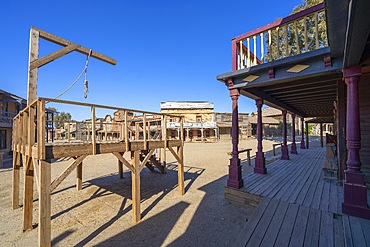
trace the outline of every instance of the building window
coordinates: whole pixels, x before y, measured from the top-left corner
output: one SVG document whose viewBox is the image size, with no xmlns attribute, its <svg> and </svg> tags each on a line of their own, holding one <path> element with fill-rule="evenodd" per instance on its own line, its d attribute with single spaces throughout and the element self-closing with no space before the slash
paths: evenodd
<svg viewBox="0 0 370 247">
<path fill-rule="evenodd" d="M 171 131 L 171 138 L 174 139 L 175 137 L 175 132 L 173 131 Z"/>
<path fill-rule="evenodd" d="M 201 137 L 201 131 L 198 131 L 197 136 L 200 137 Z"/>
<path fill-rule="evenodd" d="M 7 143 L 6 136 L 6 130 L 0 130 L 0 149 L 5 149 L 7 148 L 7 144 L 6 146 Z"/>
<path fill-rule="evenodd" d="M 189 134 L 189 138 L 192 139 L 193 137 L 193 131 L 190 131 Z"/>
<path fill-rule="evenodd" d="M 175 119 L 171 118 L 170 117 L 169 122 L 174 122 L 174 120 Z"/>
<path fill-rule="evenodd" d="M 196 122 L 202 122 L 202 115 L 196 115 Z"/>
</svg>

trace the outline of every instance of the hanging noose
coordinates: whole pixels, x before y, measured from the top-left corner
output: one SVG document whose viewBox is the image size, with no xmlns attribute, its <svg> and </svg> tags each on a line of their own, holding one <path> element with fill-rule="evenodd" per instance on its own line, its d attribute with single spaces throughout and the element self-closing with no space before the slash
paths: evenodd
<svg viewBox="0 0 370 247">
<path fill-rule="evenodd" d="M 84 97 L 86 100 L 89 91 L 88 88 L 87 72 L 89 59 L 91 55 L 92 51 L 90 48 L 89 55 L 87 56 L 85 68 L 84 79 Z"/>
</svg>

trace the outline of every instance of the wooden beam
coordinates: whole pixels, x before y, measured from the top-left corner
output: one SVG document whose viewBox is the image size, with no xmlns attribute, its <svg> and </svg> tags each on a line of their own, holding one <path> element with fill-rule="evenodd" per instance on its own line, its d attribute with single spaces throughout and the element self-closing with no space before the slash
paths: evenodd
<svg viewBox="0 0 370 247">
<path fill-rule="evenodd" d="M 114 154 L 120 162 L 121 160 L 122 164 L 123 164 L 129 169 L 130 169 L 131 172 L 135 172 L 134 167 L 123 157 L 123 153 L 115 152 L 113 152 L 113 156 Z"/>
<path fill-rule="evenodd" d="M 82 189 L 82 185 L 83 169 L 83 161 L 81 161 L 81 163 L 77 165 L 76 172 L 76 188 L 77 190 L 81 190 Z"/>
<path fill-rule="evenodd" d="M 75 43 L 69 41 L 52 34 L 49 33 L 34 27 L 33 26 L 31 30 L 38 31 L 39 33 L 39 37 L 44 39 L 45 40 L 49 41 L 62 46 L 67 46 L 72 44 L 75 45 Z M 116 65 L 116 60 L 107 56 L 94 51 L 91 52 L 91 57 L 95 58 L 113 65 Z M 76 51 L 86 55 L 89 55 L 90 51 L 91 50 L 87 48 L 79 45 L 76 49 Z"/>
<path fill-rule="evenodd" d="M 119 178 L 122 179 L 123 179 L 123 163 L 119 158 L 118 161 L 118 168 Z M 122 157 L 123 155 L 123 153 L 119 153 L 119 156 Z"/>
<path fill-rule="evenodd" d="M 133 218 L 133 222 L 135 223 L 139 222 L 141 218 L 140 211 L 140 169 L 139 171 L 140 164 L 139 155 L 140 151 L 131 151 L 131 158 L 132 164 L 134 168 L 134 172 L 132 172 L 132 202 Z"/>
<path fill-rule="evenodd" d="M 46 120 L 45 105 L 45 101 L 41 100 L 40 100 L 38 101 L 37 102 L 37 141 L 38 155 L 38 159 L 41 160 L 45 160 L 45 155 L 46 157 L 45 151 L 46 125 Z"/>
<path fill-rule="evenodd" d="M 23 202 L 23 231 L 29 230 L 32 229 L 33 211 L 33 187 L 34 183 L 33 178 L 34 177 L 33 166 L 31 159 L 27 155 L 25 161 L 24 174 L 24 181 Z"/>
<path fill-rule="evenodd" d="M 91 111 L 92 119 L 91 117 L 92 127 L 92 154 L 95 155 L 96 153 L 96 128 L 95 123 L 96 119 L 94 118 L 96 118 L 95 113 L 95 107 L 93 106 L 91 107 Z"/>
<path fill-rule="evenodd" d="M 20 153 L 18 152 L 14 152 L 13 165 L 13 169 L 12 173 L 13 177 L 12 184 L 12 208 L 15 209 L 19 208 L 19 202 L 20 184 Z"/>
<path fill-rule="evenodd" d="M 27 104 L 30 105 L 35 99 L 36 101 L 37 93 L 37 86 L 38 74 L 38 70 L 37 68 L 31 69 L 31 63 L 38 59 L 39 41 L 39 31 L 35 30 L 31 28 L 30 33 L 29 54 L 28 76 L 28 85 L 27 100 Z"/>
<path fill-rule="evenodd" d="M 45 161 L 40 161 L 39 171 L 40 177 L 39 203 L 39 209 L 38 242 L 38 246 L 51 246 L 51 197 L 50 193 L 51 193 L 50 187 L 51 177 L 51 164 Z"/>
<path fill-rule="evenodd" d="M 33 165 L 34 176 L 35 178 L 36 186 L 38 193 L 40 190 L 40 184 L 39 177 L 40 179 L 39 171 L 39 167 L 38 160 L 36 158 L 32 157 L 31 158 Z"/>
<path fill-rule="evenodd" d="M 180 195 L 184 195 L 185 194 L 184 177 L 184 159 L 183 150 L 183 146 L 179 146 L 178 148 L 177 146 L 177 153 L 181 162 L 178 162 L 178 181 L 179 191 Z"/>
<path fill-rule="evenodd" d="M 70 165 L 52 182 L 50 186 L 50 192 L 51 192 L 56 189 L 59 184 L 82 162 L 87 155 L 81 155 Z"/>
<path fill-rule="evenodd" d="M 37 59 L 31 62 L 30 64 L 30 68 L 31 70 L 42 67 L 43 66 L 65 55 L 75 50 L 79 47 L 81 47 L 79 45 L 72 43 L 62 48 L 39 59 Z"/>
<path fill-rule="evenodd" d="M 152 151 L 151 149 L 147 155 L 146 155 L 144 159 L 141 163 L 139 167 L 139 171 L 141 171 L 146 164 L 148 162 L 152 155 L 154 151 L 154 148 Z"/>
</svg>

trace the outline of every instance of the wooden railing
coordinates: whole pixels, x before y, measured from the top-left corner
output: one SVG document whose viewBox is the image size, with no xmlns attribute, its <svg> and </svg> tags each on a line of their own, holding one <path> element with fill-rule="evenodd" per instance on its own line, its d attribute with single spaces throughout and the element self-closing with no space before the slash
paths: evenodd
<svg viewBox="0 0 370 247">
<path fill-rule="evenodd" d="M 183 117 L 173 115 L 149 112 L 137 110 L 100 105 L 69 101 L 44 98 L 38 98 L 13 118 L 13 150 L 31 157 L 32 156 L 41 159 L 45 159 L 45 146 L 49 143 L 74 142 L 91 143 L 93 148 L 93 154 L 96 153 L 95 144 L 106 141 L 120 141 L 124 142 L 126 146 L 126 150 L 129 150 L 129 143 L 135 141 L 143 141 L 145 150 L 147 147 L 147 142 L 153 140 L 167 142 L 168 138 L 166 128 L 166 124 L 169 119 L 174 119 L 179 122 L 180 128 L 180 133 L 183 133 Z M 67 121 L 62 123 L 55 120 L 47 120 L 46 115 L 46 105 L 51 103 L 56 104 L 68 104 L 83 108 L 91 113 L 91 119 L 80 121 Z M 121 113 L 121 117 L 110 122 L 104 122 L 101 117 L 98 121 L 96 112 L 100 110 L 104 110 L 104 115 L 108 111 Z M 51 129 L 47 126 L 63 126 L 57 129 Z M 176 138 L 183 141 L 182 134 Z M 64 130 L 64 135 L 60 134 L 60 130 Z"/>
<path fill-rule="evenodd" d="M 324 3 L 322 3 L 287 17 L 279 19 L 272 23 L 234 38 L 232 41 L 232 69 L 233 71 L 247 68 L 261 64 L 270 62 L 284 58 L 319 49 L 328 46 L 326 27 Z"/>
</svg>

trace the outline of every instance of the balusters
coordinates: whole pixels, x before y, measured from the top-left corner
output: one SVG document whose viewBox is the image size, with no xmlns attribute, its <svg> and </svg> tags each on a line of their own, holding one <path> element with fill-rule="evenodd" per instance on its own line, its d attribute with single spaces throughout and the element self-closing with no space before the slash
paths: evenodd
<svg viewBox="0 0 370 247">
<path fill-rule="evenodd" d="M 247 67 L 251 67 L 251 63 L 250 52 L 250 38 L 247 38 L 247 46 L 248 50 L 247 55 L 247 63 L 248 63 Z"/>
</svg>

